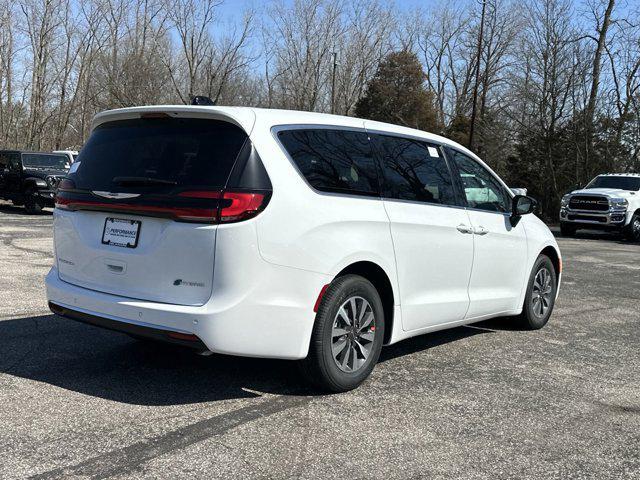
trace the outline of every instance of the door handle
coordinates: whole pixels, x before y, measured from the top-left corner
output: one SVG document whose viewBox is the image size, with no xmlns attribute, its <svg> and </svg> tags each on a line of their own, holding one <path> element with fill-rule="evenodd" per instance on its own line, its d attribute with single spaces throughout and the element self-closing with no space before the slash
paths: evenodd
<svg viewBox="0 0 640 480">
<path fill-rule="evenodd" d="M 456 227 L 456 229 L 460 232 L 466 234 L 468 234 L 473 233 L 473 229 L 467 225 L 461 224 Z"/>
<path fill-rule="evenodd" d="M 490 232 L 489 231 L 489 230 L 482 226 L 480 226 L 474 229 L 474 233 L 477 235 L 485 235 Z"/>
</svg>

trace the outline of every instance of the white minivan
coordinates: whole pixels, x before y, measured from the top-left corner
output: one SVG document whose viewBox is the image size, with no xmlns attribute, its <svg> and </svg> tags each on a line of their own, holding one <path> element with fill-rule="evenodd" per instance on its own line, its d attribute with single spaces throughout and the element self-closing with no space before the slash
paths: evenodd
<svg viewBox="0 0 640 480">
<path fill-rule="evenodd" d="M 537 330 L 548 322 L 557 296 L 562 266 L 560 252 L 551 231 L 532 212 L 536 201 L 514 193 L 473 153 L 448 139 L 417 130 L 354 118 L 303 112 L 247 108 L 199 106 L 156 106 L 119 109 L 96 115 L 91 136 L 58 191 L 54 216 L 55 264 L 45 280 L 50 309 L 57 315 L 144 338 L 173 342 L 205 352 L 299 360 L 307 377 L 325 390 L 342 391 L 356 387 L 371 373 L 384 345 L 429 332 L 502 316 L 516 316 L 524 327 Z"/>
</svg>

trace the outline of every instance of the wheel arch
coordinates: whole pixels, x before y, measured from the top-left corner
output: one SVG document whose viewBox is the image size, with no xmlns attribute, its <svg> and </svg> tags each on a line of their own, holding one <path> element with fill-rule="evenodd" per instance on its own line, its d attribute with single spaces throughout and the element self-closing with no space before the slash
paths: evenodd
<svg viewBox="0 0 640 480">
<path fill-rule="evenodd" d="M 554 246 L 548 245 L 541 250 L 539 255 L 544 255 L 550 258 L 555 270 L 556 276 L 559 279 L 562 272 L 562 261 L 560 255 L 558 251 Z"/>
<path fill-rule="evenodd" d="M 378 264 L 367 260 L 352 263 L 340 270 L 334 277 L 337 278 L 349 274 L 359 275 L 368 280 L 372 283 L 380 295 L 383 306 L 385 319 L 385 331 L 383 344 L 387 344 L 391 340 L 394 324 L 394 315 L 395 299 L 393 286 L 390 278 L 386 271 Z"/>
</svg>

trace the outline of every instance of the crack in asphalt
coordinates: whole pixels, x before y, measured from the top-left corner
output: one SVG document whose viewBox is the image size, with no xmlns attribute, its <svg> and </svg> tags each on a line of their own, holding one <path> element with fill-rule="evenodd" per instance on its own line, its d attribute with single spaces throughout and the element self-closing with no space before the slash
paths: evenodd
<svg viewBox="0 0 640 480">
<path fill-rule="evenodd" d="M 163 455 L 189 446 L 212 437 L 222 435 L 249 422 L 308 404 L 314 397 L 306 396 L 278 396 L 264 401 L 257 405 L 251 405 L 191 424 L 152 438 L 141 441 L 120 449 L 110 451 L 71 466 L 57 468 L 34 475 L 28 478 L 37 479 L 44 479 L 65 478 L 69 476 L 83 476 L 91 478 L 105 478 L 126 474 L 139 469 L 142 464 Z"/>
<path fill-rule="evenodd" d="M 5 235 L 0 235 L 0 238 L 5 245 L 17 250 L 22 251 L 29 253 L 33 253 L 40 254 L 52 259 L 54 258 L 53 254 L 50 252 L 18 246 L 13 243 L 14 239 Z"/>
</svg>

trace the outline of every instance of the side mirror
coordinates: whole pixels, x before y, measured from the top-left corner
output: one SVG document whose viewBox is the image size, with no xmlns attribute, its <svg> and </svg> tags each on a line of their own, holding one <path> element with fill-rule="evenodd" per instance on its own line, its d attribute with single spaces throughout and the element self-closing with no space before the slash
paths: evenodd
<svg viewBox="0 0 640 480">
<path fill-rule="evenodd" d="M 510 190 L 516 195 L 526 196 L 527 194 L 527 188 L 511 188 Z"/>
<path fill-rule="evenodd" d="M 529 214 L 533 212 L 537 205 L 537 201 L 531 197 L 526 196 L 522 195 L 515 195 L 512 200 L 512 212 L 510 218 L 510 222 L 513 227 L 517 225 L 523 215 Z"/>
</svg>

